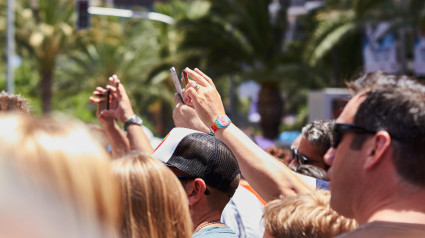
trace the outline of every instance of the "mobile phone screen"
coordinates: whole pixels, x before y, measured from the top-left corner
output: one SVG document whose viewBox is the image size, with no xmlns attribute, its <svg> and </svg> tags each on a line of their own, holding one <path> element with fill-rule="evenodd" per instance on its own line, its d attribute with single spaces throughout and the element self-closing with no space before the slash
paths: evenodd
<svg viewBox="0 0 425 238">
<path fill-rule="evenodd" d="M 177 92 L 182 100 L 183 102 L 182 95 L 182 89 L 177 75 L 176 71 L 174 67 L 171 67 L 170 70 L 174 84 Z"/>
</svg>

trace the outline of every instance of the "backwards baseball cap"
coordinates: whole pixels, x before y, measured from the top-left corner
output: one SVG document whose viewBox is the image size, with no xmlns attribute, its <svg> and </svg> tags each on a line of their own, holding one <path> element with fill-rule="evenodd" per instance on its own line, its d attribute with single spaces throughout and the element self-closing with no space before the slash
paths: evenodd
<svg viewBox="0 0 425 238">
<path fill-rule="evenodd" d="M 229 148 L 221 141 L 212 135 L 189 129 L 183 128 L 174 128 L 169 133 L 155 150 L 152 156 L 160 160 L 170 167 L 174 167 L 192 177 L 200 178 L 204 180 L 206 184 L 223 192 L 232 197 L 236 189 L 230 186 L 232 181 L 240 172 L 239 166 L 235 157 Z"/>
</svg>

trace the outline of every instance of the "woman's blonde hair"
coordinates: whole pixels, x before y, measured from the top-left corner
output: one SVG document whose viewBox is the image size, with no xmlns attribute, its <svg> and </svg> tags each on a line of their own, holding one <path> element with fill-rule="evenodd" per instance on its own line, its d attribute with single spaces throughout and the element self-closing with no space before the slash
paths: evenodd
<svg viewBox="0 0 425 238">
<path fill-rule="evenodd" d="M 61 118 L 55 119 L 51 117 L 34 118 L 26 115 L 11 114 L 7 115 L 2 114 L 0 118 L 0 158 L 13 166 L 18 171 L 41 186 L 46 187 L 62 199 L 72 204 L 76 209 L 81 220 L 94 221 L 104 227 L 105 231 L 116 228 L 121 217 L 119 208 L 120 200 L 118 193 L 119 185 L 112 171 L 106 152 L 90 135 L 83 123 L 75 120 Z"/>
<path fill-rule="evenodd" d="M 139 238 L 143 237 L 158 238 L 190 238 L 192 235 L 192 225 L 188 205 L 187 197 L 181 184 L 174 173 L 161 162 L 151 157 L 141 153 L 133 152 L 123 158 L 113 161 L 113 167 L 121 182 L 121 186 L 123 205 L 123 218 L 121 228 L 121 237 L 130 238 Z"/>
<path fill-rule="evenodd" d="M 265 207 L 265 212 L 263 218 L 265 225 L 266 232 L 276 238 L 289 237 L 298 238 L 296 237 L 323 238 L 335 237 L 340 234 L 351 231 L 357 227 L 355 220 L 346 218 L 340 215 L 330 208 L 329 202 L 330 200 L 330 192 L 325 190 L 317 190 L 311 193 L 292 197 L 278 199 L 271 202 Z"/>
</svg>

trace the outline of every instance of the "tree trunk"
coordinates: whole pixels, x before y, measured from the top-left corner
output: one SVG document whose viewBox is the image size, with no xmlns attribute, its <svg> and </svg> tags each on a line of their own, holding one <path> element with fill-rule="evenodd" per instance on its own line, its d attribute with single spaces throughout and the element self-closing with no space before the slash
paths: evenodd
<svg viewBox="0 0 425 238">
<path fill-rule="evenodd" d="M 279 88 L 277 83 L 264 83 L 261 85 L 261 89 L 259 93 L 258 110 L 261 117 L 260 125 L 263 133 L 263 136 L 270 139 L 276 139 L 279 134 L 279 128 L 284 112 L 283 108 L 284 104 L 282 97 L 280 95 Z"/>
<path fill-rule="evenodd" d="M 48 70 L 41 73 L 41 90 L 42 108 L 43 114 L 49 114 L 51 111 L 52 90 L 53 80 L 53 70 Z"/>
</svg>

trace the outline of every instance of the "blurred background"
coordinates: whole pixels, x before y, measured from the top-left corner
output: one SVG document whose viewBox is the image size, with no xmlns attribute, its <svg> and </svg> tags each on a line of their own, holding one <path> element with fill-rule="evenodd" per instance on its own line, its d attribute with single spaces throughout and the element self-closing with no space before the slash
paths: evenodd
<svg viewBox="0 0 425 238">
<path fill-rule="evenodd" d="M 90 122 L 96 122 L 96 107 L 87 100 L 96 86 L 105 86 L 109 76 L 116 73 L 127 89 L 135 111 L 144 119 L 144 123 L 158 138 L 166 135 L 173 126 L 172 115 L 174 87 L 169 70 L 173 65 L 178 72 L 187 67 L 197 67 L 213 79 L 221 95 L 228 114 L 236 124 L 253 136 L 259 136 L 272 140 L 296 136 L 284 132 L 297 131 L 309 121 L 317 119 L 329 119 L 336 116 L 350 94 L 344 89 L 345 82 L 367 72 L 379 70 L 390 73 L 413 75 L 422 80 L 425 73 L 425 0 L 324 0 L 320 1 L 294 0 L 174 0 L 168 1 L 134 0 L 1 0 L 0 8 L 0 89 L 29 98 L 36 114 L 55 113 L 65 113 Z"/>
</svg>

